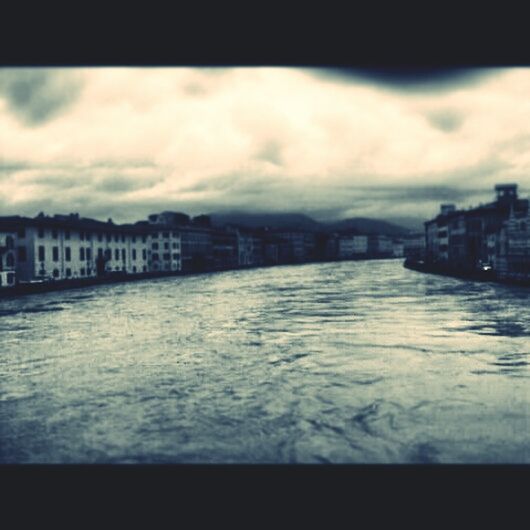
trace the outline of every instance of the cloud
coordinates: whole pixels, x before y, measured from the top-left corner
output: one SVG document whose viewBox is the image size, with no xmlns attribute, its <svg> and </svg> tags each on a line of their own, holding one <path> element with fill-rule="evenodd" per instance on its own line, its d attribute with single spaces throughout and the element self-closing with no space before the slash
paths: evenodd
<svg viewBox="0 0 530 530">
<path fill-rule="evenodd" d="M 76 100 L 80 93 L 82 86 L 81 80 L 72 72 L 61 70 L 27 69 L 6 70 L 0 70 L 0 96 L 6 99 L 10 111 L 27 125 L 34 126 L 41 125 L 61 114 Z"/>
<path fill-rule="evenodd" d="M 464 121 L 464 115 L 453 109 L 444 109 L 442 110 L 434 111 L 428 114 L 427 117 L 428 121 L 435 127 L 445 132 L 452 132 L 458 130 L 462 125 Z"/>
<path fill-rule="evenodd" d="M 486 79 L 491 71 L 485 68 L 427 67 L 417 67 L 401 66 L 403 67 L 343 68 L 312 69 L 313 74 L 325 79 L 336 80 L 346 83 L 370 83 L 396 90 L 408 92 L 441 92 L 475 85 Z"/>
<path fill-rule="evenodd" d="M 428 217 L 437 213 L 440 202 L 454 202 L 461 207 L 491 199 L 495 182 L 519 182 L 521 193 L 530 188 L 530 131 L 528 127 L 530 79 L 529 69 L 506 69 L 476 77 L 455 73 L 445 77 L 413 74 L 408 83 L 350 74 L 308 74 L 306 69 L 278 68 L 95 68 L 63 70 L 2 70 L 0 104 L 0 212 L 33 215 L 42 210 L 53 214 L 78 210 L 81 215 L 130 223 L 156 211 L 177 209 L 193 215 L 219 210 L 288 211 L 319 215 L 379 217 L 416 215 Z M 20 92 L 14 103 L 4 94 L 16 79 L 29 81 L 30 90 L 25 105 Z M 71 80 L 83 80 L 74 100 L 60 95 Z M 43 122 L 33 112 L 42 100 L 53 102 Z M 402 88 L 430 84 L 446 89 L 420 90 Z"/>
</svg>

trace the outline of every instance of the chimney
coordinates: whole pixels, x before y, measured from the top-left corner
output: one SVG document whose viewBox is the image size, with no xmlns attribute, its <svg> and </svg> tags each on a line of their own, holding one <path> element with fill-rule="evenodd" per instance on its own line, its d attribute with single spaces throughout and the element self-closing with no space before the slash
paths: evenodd
<svg viewBox="0 0 530 530">
<path fill-rule="evenodd" d="M 454 204 L 442 204 L 440 208 L 440 211 L 441 215 L 447 215 L 450 213 L 454 212 L 455 210 L 456 209 Z"/>
<path fill-rule="evenodd" d="M 497 202 L 501 204 L 511 204 L 517 200 L 517 184 L 497 184 L 495 187 L 497 198 Z"/>
</svg>

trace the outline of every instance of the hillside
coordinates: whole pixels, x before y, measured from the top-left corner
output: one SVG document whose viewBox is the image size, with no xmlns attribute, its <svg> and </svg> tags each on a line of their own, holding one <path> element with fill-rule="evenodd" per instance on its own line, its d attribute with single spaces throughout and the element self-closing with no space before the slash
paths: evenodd
<svg viewBox="0 0 530 530">
<path fill-rule="evenodd" d="M 399 236 L 408 234 L 411 230 L 402 226 L 381 220 L 359 217 L 355 218 L 345 219 L 337 222 L 326 224 L 325 226 L 327 230 L 340 231 L 351 231 L 356 233 L 369 234 L 382 234 L 392 236 Z"/>
<path fill-rule="evenodd" d="M 321 228 L 320 224 L 311 218 L 303 214 L 289 213 L 257 213 L 235 212 L 230 212 L 226 213 L 216 213 L 210 214 L 212 222 L 215 226 L 224 226 L 230 224 L 252 228 L 267 226 L 271 228 L 292 228 L 310 230 L 317 230 Z"/>
<path fill-rule="evenodd" d="M 238 212 L 221 212 L 209 214 L 214 226 L 220 226 L 233 225 L 254 228 L 260 227 L 301 229 L 313 231 L 324 231 L 328 232 L 337 231 L 343 231 L 362 234 L 383 234 L 391 236 L 400 236 L 411 232 L 414 227 L 401 225 L 382 220 L 358 217 L 343 220 L 331 223 L 319 223 L 307 215 L 295 213 L 251 213 L 236 211 Z"/>
</svg>

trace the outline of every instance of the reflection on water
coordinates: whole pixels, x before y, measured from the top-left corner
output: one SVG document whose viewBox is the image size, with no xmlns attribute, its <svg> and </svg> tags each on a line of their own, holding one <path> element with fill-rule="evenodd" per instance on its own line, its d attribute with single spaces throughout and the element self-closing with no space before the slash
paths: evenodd
<svg viewBox="0 0 530 530">
<path fill-rule="evenodd" d="M 0 300 L 0 462 L 367 462 L 530 462 L 528 414 L 529 410 L 530 290 L 421 274 L 403 268 L 399 260 L 313 264 L 154 280 Z"/>
</svg>

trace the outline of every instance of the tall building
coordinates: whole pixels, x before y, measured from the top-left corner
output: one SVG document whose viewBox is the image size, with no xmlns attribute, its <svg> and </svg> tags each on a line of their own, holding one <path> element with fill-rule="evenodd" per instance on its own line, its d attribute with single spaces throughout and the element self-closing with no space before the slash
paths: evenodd
<svg viewBox="0 0 530 530">
<path fill-rule="evenodd" d="M 458 210 L 452 205 L 442 205 L 439 215 L 433 219 L 425 223 L 426 259 L 430 263 L 444 264 L 462 270 L 474 270 L 482 265 L 496 260 L 498 243 L 498 238 L 502 228 L 511 215 L 515 218 L 527 216 L 529 203 L 528 199 L 519 199 L 517 195 L 517 184 L 500 184 L 495 186 L 496 200 L 490 203 L 466 210 Z"/>
</svg>

